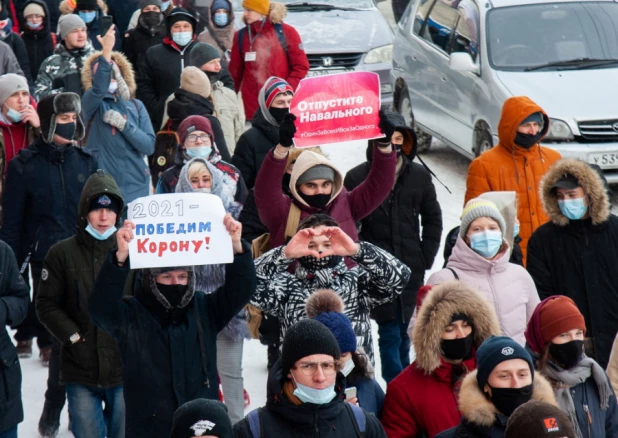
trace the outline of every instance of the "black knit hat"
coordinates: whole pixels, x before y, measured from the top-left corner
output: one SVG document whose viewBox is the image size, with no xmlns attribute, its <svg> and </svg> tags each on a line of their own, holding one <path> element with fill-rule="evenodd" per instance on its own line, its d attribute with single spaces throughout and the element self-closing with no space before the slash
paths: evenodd
<svg viewBox="0 0 618 438">
<path fill-rule="evenodd" d="M 183 21 L 189 22 L 192 26 L 194 36 L 197 33 L 196 20 L 194 16 L 186 10 L 177 6 L 166 18 L 166 23 L 169 36 L 171 28 L 176 22 Z"/>
<path fill-rule="evenodd" d="M 337 360 L 340 358 L 340 350 L 336 339 L 329 329 L 323 324 L 315 320 L 309 319 L 304 319 L 291 326 L 287 331 L 283 341 L 281 357 L 282 370 L 285 376 L 289 370 L 293 368 L 294 364 L 300 359 L 311 355 L 320 354 L 330 355 Z"/>
<path fill-rule="evenodd" d="M 144 9 L 145 7 L 155 5 L 153 6 L 157 6 L 160 11 L 162 7 L 162 3 L 161 0 L 141 0 L 140 3 L 140 11 Z"/>
<path fill-rule="evenodd" d="M 82 11 L 86 10 L 87 11 L 98 11 L 99 7 L 97 1 L 98 0 L 77 0 L 76 2 L 76 6 L 74 10 L 74 12 Z"/>
<path fill-rule="evenodd" d="M 545 402 L 532 400 L 523 404 L 514 411 L 509 418 L 504 437 L 507 438 L 576 438 L 577 436 L 574 431 L 572 424 L 567 414 L 557 407 Z"/>
<path fill-rule="evenodd" d="M 209 435 L 213 435 L 219 438 L 233 438 L 234 436 L 231 421 L 226 406 L 217 400 L 197 399 L 186 403 L 179 407 L 175 412 L 173 416 L 173 424 L 170 438 L 189 438 Z"/>
<path fill-rule="evenodd" d="M 221 52 L 217 48 L 210 44 L 206 43 L 197 43 L 192 47 L 190 54 L 190 65 L 198 68 L 214 59 L 221 58 Z"/>
</svg>

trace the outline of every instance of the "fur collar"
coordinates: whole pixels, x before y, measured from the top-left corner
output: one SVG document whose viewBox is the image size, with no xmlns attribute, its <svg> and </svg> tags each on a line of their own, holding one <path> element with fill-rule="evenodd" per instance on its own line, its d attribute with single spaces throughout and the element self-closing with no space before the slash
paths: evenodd
<svg viewBox="0 0 618 438">
<path fill-rule="evenodd" d="M 269 19 L 272 23 L 278 24 L 282 23 L 286 16 L 288 11 L 286 6 L 282 3 L 276 2 L 270 2 L 270 6 Z"/>
<path fill-rule="evenodd" d="M 130 97 L 134 99 L 136 90 L 136 84 L 135 77 L 132 65 L 122 53 L 113 51 L 112 54 L 112 61 L 116 63 L 125 82 L 129 89 Z M 92 63 L 102 55 L 102 51 L 96 51 L 84 61 L 83 67 L 81 71 L 82 83 L 84 91 L 89 90 L 92 86 Z"/>
</svg>

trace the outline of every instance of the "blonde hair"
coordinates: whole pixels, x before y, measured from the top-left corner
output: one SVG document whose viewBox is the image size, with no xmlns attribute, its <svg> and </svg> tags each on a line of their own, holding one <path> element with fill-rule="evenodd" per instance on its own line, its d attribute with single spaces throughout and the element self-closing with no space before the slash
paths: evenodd
<svg viewBox="0 0 618 438">
<path fill-rule="evenodd" d="M 189 181 L 194 177 L 198 177 L 204 173 L 206 173 L 212 177 L 212 176 L 209 170 L 204 162 L 200 161 L 194 161 L 189 167 L 187 174 Z"/>
</svg>

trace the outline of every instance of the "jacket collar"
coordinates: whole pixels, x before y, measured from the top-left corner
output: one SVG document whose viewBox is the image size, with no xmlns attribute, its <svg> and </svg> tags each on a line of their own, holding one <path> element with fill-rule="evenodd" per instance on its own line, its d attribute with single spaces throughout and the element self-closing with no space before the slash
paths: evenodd
<svg viewBox="0 0 618 438">
<path fill-rule="evenodd" d="M 441 364 L 433 373 L 435 378 L 440 381 L 451 385 L 457 382 L 453 382 L 453 374 L 459 375 L 459 380 L 470 371 L 476 369 L 476 359 L 475 348 L 472 355 L 469 359 L 463 361 L 459 364 L 452 364 L 447 362 L 441 357 Z"/>
<path fill-rule="evenodd" d="M 32 147 L 43 157 L 47 160 L 55 164 L 62 164 L 66 158 L 70 156 L 74 152 L 74 146 L 70 145 L 66 145 L 63 147 L 59 147 L 54 144 L 45 143 L 40 137 L 35 140 L 35 142 Z"/>
<path fill-rule="evenodd" d="M 181 47 L 176 44 L 169 36 L 166 36 L 163 41 L 163 44 L 177 51 L 182 54 L 183 53 L 196 41 L 196 35 L 194 34 L 191 41 L 185 46 L 181 48 Z"/>
</svg>

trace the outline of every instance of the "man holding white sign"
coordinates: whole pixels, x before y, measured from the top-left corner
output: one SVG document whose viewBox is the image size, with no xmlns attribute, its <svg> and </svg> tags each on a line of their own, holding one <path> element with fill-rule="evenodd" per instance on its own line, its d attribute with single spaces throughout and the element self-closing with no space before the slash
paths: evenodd
<svg viewBox="0 0 618 438">
<path fill-rule="evenodd" d="M 124 366 L 124 393 L 126 409 L 126 435 L 134 438 L 160 436 L 168 436 L 171 430 L 173 412 L 184 403 L 198 398 L 217 399 L 218 393 L 216 358 L 216 335 L 248 302 L 256 288 L 256 274 L 249 246 L 241 240 L 241 225 L 228 214 L 222 219 L 224 232 L 232 238 L 230 244 L 233 254 L 233 262 L 226 267 L 225 284 L 209 295 L 195 291 L 195 275 L 192 267 L 166 267 L 141 270 L 141 285 L 135 288 L 135 297 L 122 298 L 123 288 L 130 271 L 129 248 L 137 233 L 136 224 L 128 220 L 116 234 L 118 248 L 110 253 L 98 276 L 89 303 L 89 311 L 95 323 L 109 333 L 118 342 Z M 131 257 L 137 256 L 131 250 Z"/>
</svg>

